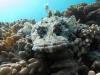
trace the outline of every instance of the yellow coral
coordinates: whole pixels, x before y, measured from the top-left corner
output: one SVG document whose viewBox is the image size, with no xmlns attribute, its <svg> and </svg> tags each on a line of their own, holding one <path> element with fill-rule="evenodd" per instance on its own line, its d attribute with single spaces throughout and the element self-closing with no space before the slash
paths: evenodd
<svg viewBox="0 0 100 75">
<path fill-rule="evenodd" d="M 13 37 L 7 37 L 4 41 L 3 39 L 3 43 L 6 48 L 8 48 L 14 45 L 16 41 L 17 40 Z"/>
<path fill-rule="evenodd" d="M 7 45 L 9 46 L 13 45 L 13 43 L 14 39 L 10 37 L 7 37 L 6 40 Z"/>
</svg>

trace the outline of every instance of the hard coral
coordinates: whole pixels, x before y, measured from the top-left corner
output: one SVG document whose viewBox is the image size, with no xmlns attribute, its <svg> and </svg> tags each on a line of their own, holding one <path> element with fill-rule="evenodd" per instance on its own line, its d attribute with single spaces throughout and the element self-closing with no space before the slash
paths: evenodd
<svg viewBox="0 0 100 75">
<path fill-rule="evenodd" d="M 79 18 L 81 23 L 85 23 L 85 24 L 89 22 L 89 21 L 93 21 L 95 22 L 91 24 L 97 23 L 96 24 L 100 25 L 100 20 L 99 22 L 100 18 L 100 12 L 99 14 L 100 10 L 99 7 L 100 9 L 100 3 L 87 4 L 83 3 L 82 4 L 74 5 L 69 8 L 67 8 L 69 9 L 64 11 L 64 16 L 68 16 L 75 15 L 75 16 L 78 20 Z"/>
<path fill-rule="evenodd" d="M 87 51 L 86 47 L 83 47 L 83 44 L 80 42 L 82 42 L 82 38 L 81 37 L 77 37 L 77 35 L 76 35 L 79 28 L 81 30 L 82 28 L 87 27 L 87 25 L 78 23 L 78 22 L 74 16 L 71 16 L 70 18 L 55 16 L 50 16 L 52 17 L 47 17 L 43 19 L 41 19 L 43 20 L 37 23 L 36 24 L 32 30 L 31 36 L 32 38 L 33 44 L 33 48 L 32 48 L 35 52 L 36 57 L 43 60 L 43 62 L 46 62 L 47 60 L 47 66 L 49 67 L 45 67 L 51 72 L 46 74 L 48 74 L 53 75 L 51 74 L 58 75 L 62 75 L 60 74 L 66 75 L 66 74 L 70 75 L 73 74 L 77 74 L 78 72 L 78 66 L 79 66 L 77 62 L 73 60 L 77 60 L 76 59 L 81 57 L 81 55 L 83 55 L 86 51 L 87 53 Z M 69 70 L 68 71 L 68 66 L 71 69 Z M 77 66 L 76 67 L 76 68 L 73 67 Z M 72 63 L 70 62 L 73 61 Z M 48 65 L 49 64 L 51 65 Z"/>
<path fill-rule="evenodd" d="M 25 37 L 26 35 L 30 35 L 31 33 L 31 32 L 33 25 L 31 23 L 28 22 L 24 23 L 23 29 L 22 27 L 20 30 L 18 30 L 17 34 Z"/>
</svg>

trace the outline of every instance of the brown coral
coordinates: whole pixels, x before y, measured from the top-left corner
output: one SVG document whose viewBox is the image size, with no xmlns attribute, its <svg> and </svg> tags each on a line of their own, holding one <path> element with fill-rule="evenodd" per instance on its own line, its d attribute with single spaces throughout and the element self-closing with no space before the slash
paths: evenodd
<svg viewBox="0 0 100 75">
<path fill-rule="evenodd" d="M 85 23 L 85 24 L 89 22 L 89 21 L 93 21 L 97 24 L 100 25 L 100 12 L 99 14 L 100 10 L 100 3 L 87 4 L 83 3 L 81 3 L 83 4 L 73 5 L 69 8 L 67 8 L 69 9 L 64 11 L 64 16 L 68 16 L 75 15 L 75 16 L 78 20 L 79 18 L 81 23 Z M 94 24 L 93 22 L 92 24 Z M 89 25 L 90 25 L 90 24 L 89 23 Z"/>
</svg>

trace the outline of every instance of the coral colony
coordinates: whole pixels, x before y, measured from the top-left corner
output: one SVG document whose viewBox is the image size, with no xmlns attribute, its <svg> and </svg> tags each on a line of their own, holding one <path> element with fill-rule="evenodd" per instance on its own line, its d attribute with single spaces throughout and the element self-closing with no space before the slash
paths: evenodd
<svg viewBox="0 0 100 75">
<path fill-rule="evenodd" d="M 100 75 L 100 5 L 99 0 L 97 0 L 97 2 L 96 3 L 88 4 L 83 3 L 75 5 L 73 5 L 61 13 L 60 11 L 55 11 L 49 10 L 49 8 L 47 4 L 45 8 L 48 13 L 48 16 L 43 18 L 40 22 L 35 22 L 35 20 L 31 20 L 23 19 L 10 23 L 8 23 L 0 22 L 0 75 Z"/>
</svg>

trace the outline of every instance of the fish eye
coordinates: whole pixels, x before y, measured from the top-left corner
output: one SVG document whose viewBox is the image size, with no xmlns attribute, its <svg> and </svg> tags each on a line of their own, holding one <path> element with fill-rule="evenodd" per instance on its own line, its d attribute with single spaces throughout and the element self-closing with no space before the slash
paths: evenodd
<svg viewBox="0 0 100 75">
<path fill-rule="evenodd" d="M 57 25 L 59 24 L 55 25 L 53 31 L 56 35 L 60 36 L 61 32 L 62 34 L 62 29 L 61 24 Z"/>
<path fill-rule="evenodd" d="M 45 27 L 38 27 L 37 32 L 39 34 L 40 38 L 41 38 L 45 37 L 43 36 L 46 35 L 47 31 L 47 28 Z"/>
</svg>

